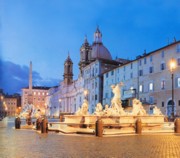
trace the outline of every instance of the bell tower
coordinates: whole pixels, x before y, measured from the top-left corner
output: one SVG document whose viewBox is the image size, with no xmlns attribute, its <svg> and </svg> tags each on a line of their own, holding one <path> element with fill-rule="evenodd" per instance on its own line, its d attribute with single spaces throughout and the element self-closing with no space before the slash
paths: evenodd
<svg viewBox="0 0 180 158">
<path fill-rule="evenodd" d="M 98 26 L 94 34 L 94 43 L 98 43 L 101 44 L 102 42 L 102 34 L 99 29 L 99 28 Z"/>
<path fill-rule="evenodd" d="M 66 60 L 65 59 L 64 68 L 64 76 L 63 74 L 64 79 L 64 83 L 68 85 L 72 83 L 73 81 L 73 63 L 69 55 L 69 54 L 68 52 L 68 56 Z"/>
<path fill-rule="evenodd" d="M 90 50 L 91 52 L 91 47 L 88 42 L 87 37 L 86 35 L 85 38 L 84 42 L 81 47 L 80 50 L 80 57 L 79 68 L 82 73 L 82 69 L 86 66 L 91 62 L 90 59 L 91 59 L 91 55 Z"/>
</svg>

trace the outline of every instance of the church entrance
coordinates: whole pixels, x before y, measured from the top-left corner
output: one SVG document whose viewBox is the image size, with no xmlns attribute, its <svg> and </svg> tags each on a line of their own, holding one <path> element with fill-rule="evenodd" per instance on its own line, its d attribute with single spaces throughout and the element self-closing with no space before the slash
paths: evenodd
<svg viewBox="0 0 180 158">
<path fill-rule="evenodd" d="M 174 103 L 171 99 L 169 102 L 168 100 L 167 109 L 167 116 L 170 117 L 172 116 L 173 109 L 173 105 L 176 105 Z M 174 107 L 174 116 L 175 114 L 175 106 Z"/>
</svg>

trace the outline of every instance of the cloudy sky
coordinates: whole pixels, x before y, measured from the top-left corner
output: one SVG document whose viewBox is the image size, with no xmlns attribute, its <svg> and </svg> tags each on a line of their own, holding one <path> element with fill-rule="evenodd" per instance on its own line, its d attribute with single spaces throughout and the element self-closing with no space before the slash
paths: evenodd
<svg viewBox="0 0 180 158">
<path fill-rule="evenodd" d="M 147 52 L 152 51 L 164 46 L 173 41 L 174 37 L 180 41 L 180 17 L 179 0 L 150 0 L 146 1 L 142 0 L 77 0 L 0 0 L 0 88 L 9 93 L 20 92 L 22 87 L 28 86 L 28 72 L 29 62 L 32 61 L 33 65 L 33 85 L 50 86 L 57 85 L 63 77 L 63 65 L 69 51 L 74 64 L 74 78 L 76 80 L 79 72 L 77 63 L 78 64 L 80 57 L 79 50 L 84 40 L 84 36 L 87 35 L 89 43 L 93 43 L 93 35 L 98 25 L 103 35 L 103 43 L 109 50 L 114 59 L 117 56 L 123 58 L 133 59 L 138 55 L 143 54 L 145 48 Z"/>
</svg>

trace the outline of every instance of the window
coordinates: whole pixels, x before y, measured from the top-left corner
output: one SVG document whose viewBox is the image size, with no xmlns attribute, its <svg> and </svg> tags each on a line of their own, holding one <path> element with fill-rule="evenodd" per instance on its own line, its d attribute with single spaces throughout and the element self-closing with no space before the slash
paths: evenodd
<svg viewBox="0 0 180 158">
<path fill-rule="evenodd" d="M 133 67 L 133 63 L 131 63 L 131 70 Z"/>
<path fill-rule="evenodd" d="M 180 87 L 180 78 L 177 78 L 177 87 Z"/>
<path fill-rule="evenodd" d="M 161 57 L 164 58 L 164 51 L 161 52 Z"/>
<path fill-rule="evenodd" d="M 95 82 L 95 86 L 97 89 L 97 82 Z"/>
<path fill-rule="evenodd" d="M 180 45 L 179 43 L 176 47 L 177 53 L 180 53 Z"/>
<path fill-rule="evenodd" d="M 111 71 L 111 75 L 114 75 L 114 71 Z"/>
<path fill-rule="evenodd" d="M 95 100 L 97 100 L 97 95 L 95 95 Z"/>
<path fill-rule="evenodd" d="M 108 73 L 106 73 L 106 78 L 108 78 Z"/>
<path fill-rule="evenodd" d="M 144 58 L 144 64 L 146 64 L 146 58 Z"/>
<path fill-rule="evenodd" d="M 139 92 L 143 92 L 143 86 L 141 84 L 139 87 Z"/>
<path fill-rule="evenodd" d="M 139 70 L 139 76 L 142 76 L 143 74 L 143 70 Z"/>
<path fill-rule="evenodd" d="M 153 60 L 152 54 L 150 57 L 150 62 L 154 61 Z"/>
<path fill-rule="evenodd" d="M 139 60 L 139 64 L 141 67 L 142 62 L 141 64 L 141 60 Z"/>
<path fill-rule="evenodd" d="M 153 73 L 153 68 L 152 65 L 149 69 L 149 73 Z"/>
<path fill-rule="evenodd" d="M 161 70 L 165 70 L 165 63 L 161 63 Z"/>
<path fill-rule="evenodd" d="M 179 99 L 178 104 L 180 107 L 180 101 Z"/>
<path fill-rule="evenodd" d="M 153 83 L 150 83 L 149 86 L 149 91 L 153 91 Z"/>
<path fill-rule="evenodd" d="M 162 107 L 164 107 L 164 102 L 162 102 Z"/>
<path fill-rule="evenodd" d="M 161 89 L 165 89 L 165 80 L 162 80 L 161 83 Z"/>
<path fill-rule="evenodd" d="M 180 66 L 180 58 L 178 58 L 177 61 L 178 66 Z"/>
<path fill-rule="evenodd" d="M 124 72 L 126 68 L 124 65 Z"/>
</svg>

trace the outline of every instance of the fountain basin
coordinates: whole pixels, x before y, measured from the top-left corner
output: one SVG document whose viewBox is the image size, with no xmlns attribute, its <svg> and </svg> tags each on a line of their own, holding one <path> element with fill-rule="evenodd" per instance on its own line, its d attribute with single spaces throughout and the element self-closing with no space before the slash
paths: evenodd
<svg viewBox="0 0 180 158">
<path fill-rule="evenodd" d="M 141 119 L 142 125 L 142 132 L 154 132 L 158 130 L 159 131 L 163 132 L 164 120 L 164 116 L 162 115 L 154 116 L 156 115 L 134 116 L 136 115 L 120 116 L 107 116 L 87 115 L 83 116 L 71 115 L 64 115 L 64 122 L 60 122 L 56 124 L 56 129 L 65 133 L 90 133 L 94 134 L 96 121 L 99 119 L 101 119 L 103 123 L 103 133 L 104 135 L 108 134 L 112 134 L 131 133 L 135 133 L 137 119 Z"/>
</svg>

